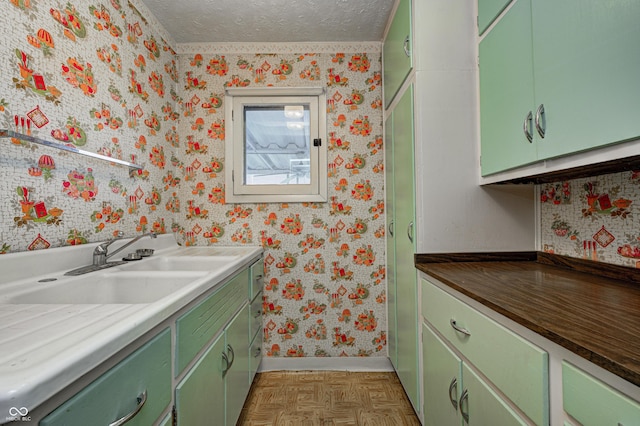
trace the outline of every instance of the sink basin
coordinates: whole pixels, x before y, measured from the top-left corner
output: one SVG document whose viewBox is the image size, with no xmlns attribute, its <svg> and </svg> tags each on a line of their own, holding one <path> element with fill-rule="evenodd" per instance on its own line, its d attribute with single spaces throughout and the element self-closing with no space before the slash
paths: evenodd
<svg viewBox="0 0 640 426">
<path fill-rule="evenodd" d="M 161 257 L 146 259 L 141 261 L 129 262 L 125 265 L 121 266 L 121 269 L 129 271 L 212 271 L 225 267 L 238 258 L 237 256 L 215 256 L 185 257 L 165 256 Z"/>
<path fill-rule="evenodd" d="M 98 275 L 90 274 L 64 282 L 49 284 L 45 287 L 4 298 L 0 303 L 19 304 L 145 304 L 154 302 L 169 295 L 205 275 L 204 272 L 183 272 L 177 273 L 164 273 L 160 274 L 128 272 L 107 273 Z"/>
</svg>

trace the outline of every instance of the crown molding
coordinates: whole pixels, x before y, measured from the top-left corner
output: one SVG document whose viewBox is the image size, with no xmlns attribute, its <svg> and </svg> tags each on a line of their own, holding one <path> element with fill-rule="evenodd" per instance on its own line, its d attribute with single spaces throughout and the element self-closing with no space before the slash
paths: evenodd
<svg viewBox="0 0 640 426">
<path fill-rule="evenodd" d="M 181 43 L 176 45 L 176 51 L 179 55 L 200 54 L 289 54 L 312 53 L 358 52 L 366 52 L 377 53 L 382 51 L 382 42 L 376 41 L 370 42 L 317 42 L 285 43 L 252 43 L 248 42 L 236 43 Z"/>
</svg>

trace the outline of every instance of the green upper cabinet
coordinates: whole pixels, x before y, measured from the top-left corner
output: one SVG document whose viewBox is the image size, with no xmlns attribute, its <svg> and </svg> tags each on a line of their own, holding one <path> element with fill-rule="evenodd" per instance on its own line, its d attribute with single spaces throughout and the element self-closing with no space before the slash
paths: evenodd
<svg viewBox="0 0 640 426">
<path fill-rule="evenodd" d="M 495 19 L 504 9 L 508 5 L 511 0 L 478 0 L 478 33 L 481 34 L 488 28 Z"/>
<path fill-rule="evenodd" d="M 640 36 L 640 27 L 636 22 L 640 12 L 640 1 L 569 0 L 561 2 L 550 0 L 515 0 L 512 6 L 480 42 L 480 70 L 482 175 L 488 175 L 537 161 L 575 153 L 640 137 L 640 98 L 634 90 L 640 70 L 640 55 L 635 54 Z"/>
<path fill-rule="evenodd" d="M 546 122 L 546 136 L 538 142 L 538 153 L 540 158 L 549 158 L 640 137 L 640 97 L 637 89 L 640 72 L 640 56 L 638 44 L 640 40 L 640 2 L 636 0 L 611 1 L 593 0 L 564 0 L 560 2 L 551 0 L 537 0 L 532 3 L 534 44 L 535 105 L 544 105 Z"/>
<path fill-rule="evenodd" d="M 482 174 L 486 175 L 537 161 L 536 146 L 533 139 L 533 114 L 534 100 L 531 10 L 531 0 L 518 0 L 493 29 L 484 38 L 479 45 L 480 63 L 479 73 L 480 79 L 481 160 Z"/>
<path fill-rule="evenodd" d="M 407 76 L 411 70 L 413 65 L 411 52 L 412 46 L 411 7 L 411 0 L 400 0 L 386 38 L 383 45 L 383 82 L 384 88 L 385 108 L 389 106 Z"/>
</svg>

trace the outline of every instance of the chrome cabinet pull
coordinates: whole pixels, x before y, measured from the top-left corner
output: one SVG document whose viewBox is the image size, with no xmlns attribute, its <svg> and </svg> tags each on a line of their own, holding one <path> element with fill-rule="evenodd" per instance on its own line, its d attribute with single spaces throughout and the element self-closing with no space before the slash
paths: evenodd
<svg viewBox="0 0 640 426">
<path fill-rule="evenodd" d="M 109 424 L 109 426 L 119 426 L 123 425 L 132 419 L 140 412 L 147 400 L 147 390 L 145 389 L 137 398 L 137 403 L 136 407 L 133 411 L 117 420 Z"/>
<path fill-rule="evenodd" d="M 404 52 L 407 57 L 410 57 L 411 55 L 409 48 L 410 37 L 411 36 L 407 35 L 403 43 L 403 48 Z"/>
<path fill-rule="evenodd" d="M 457 393 L 457 379 L 458 378 L 454 377 L 451 382 L 449 388 L 449 398 L 451 403 L 457 412 L 458 406 L 457 398 L 455 397 Z M 452 392 L 454 392 L 453 394 L 452 396 Z"/>
<path fill-rule="evenodd" d="M 459 326 L 454 319 L 450 319 L 450 324 L 456 331 L 461 333 L 467 336 L 471 336 L 471 333 L 465 328 Z"/>
<path fill-rule="evenodd" d="M 538 133 L 541 137 L 542 138 L 546 137 L 545 136 L 546 128 L 546 124 L 544 121 L 545 110 L 543 104 L 540 104 L 536 112 L 535 121 L 535 126 Z M 541 125 L 541 120 L 543 123 L 543 125 Z"/>
<path fill-rule="evenodd" d="M 227 355 L 225 352 L 222 352 L 222 358 L 225 363 L 225 365 L 222 370 L 222 374 L 223 376 L 227 373 L 231 366 Z"/>
<path fill-rule="evenodd" d="M 532 143 L 533 139 L 533 136 L 530 130 L 531 128 L 531 124 L 533 117 L 532 113 L 533 112 L 529 111 L 525 118 L 525 119 L 523 123 L 523 131 L 529 143 Z"/>
<path fill-rule="evenodd" d="M 232 366 L 234 362 L 235 358 L 235 354 L 233 349 L 231 345 L 227 345 L 227 349 L 231 354 L 231 358 L 230 363 L 228 368 L 230 369 Z"/>
<path fill-rule="evenodd" d="M 469 423 L 468 402 L 468 391 L 466 388 L 462 393 L 459 404 L 460 408 L 460 412 L 464 420 L 467 425 Z M 467 402 L 467 410 L 465 413 L 463 403 Z"/>
<path fill-rule="evenodd" d="M 407 235 L 409 240 L 413 243 L 413 229 L 414 223 L 415 222 L 411 221 L 408 226 L 407 229 Z"/>
<path fill-rule="evenodd" d="M 388 226 L 389 233 L 391 237 L 394 237 L 393 230 L 394 225 L 394 221 L 391 221 Z"/>
</svg>

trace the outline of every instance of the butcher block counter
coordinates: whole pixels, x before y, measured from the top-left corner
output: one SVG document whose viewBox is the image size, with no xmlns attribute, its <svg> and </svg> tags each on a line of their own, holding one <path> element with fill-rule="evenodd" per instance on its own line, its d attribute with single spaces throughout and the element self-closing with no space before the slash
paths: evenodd
<svg viewBox="0 0 640 426">
<path fill-rule="evenodd" d="M 514 253 L 415 254 L 415 264 L 417 269 L 492 310 L 635 385 L 640 387 L 640 270 L 540 252 L 518 252 Z"/>
</svg>

